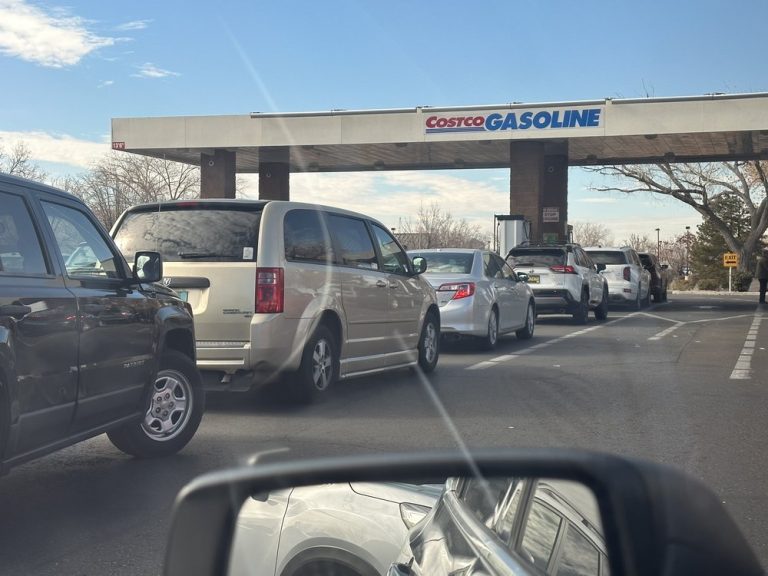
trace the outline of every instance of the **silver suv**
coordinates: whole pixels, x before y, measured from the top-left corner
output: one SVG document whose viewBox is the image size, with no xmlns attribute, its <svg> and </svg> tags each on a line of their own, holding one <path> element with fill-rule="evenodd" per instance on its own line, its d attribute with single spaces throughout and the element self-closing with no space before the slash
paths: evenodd
<svg viewBox="0 0 768 576">
<path fill-rule="evenodd" d="M 535 298 L 536 310 L 538 314 L 571 314 L 576 322 L 582 324 L 588 321 L 589 310 L 594 310 L 595 318 L 599 320 L 606 320 L 608 312 L 608 286 L 600 271 L 580 245 L 570 243 L 559 245 L 550 244 L 521 246 L 511 249 L 507 256 L 507 262 L 532 288 Z"/>
<path fill-rule="evenodd" d="M 610 301 L 614 303 L 627 304 L 636 309 L 650 305 L 651 290 L 650 292 L 651 275 L 644 267 L 637 252 L 629 246 L 622 247 L 591 247 L 585 249 L 593 261 L 605 268 L 602 273 L 608 283 Z"/>
<path fill-rule="evenodd" d="M 150 247 L 163 255 L 165 283 L 191 304 L 195 317 L 198 365 L 210 387 L 246 390 L 285 374 L 289 392 L 298 401 L 310 401 L 327 390 L 336 379 L 417 365 L 427 373 L 435 369 L 439 354 L 440 317 L 435 292 L 421 275 L 426 265 L 423 257 L 410 262 L 405 252 L 384 225 L 363 215 L 324 206 L 281 201 L 205 200 L 140 205 L 123 213 L 111 233 L 126 256 Z"/>
</svg>

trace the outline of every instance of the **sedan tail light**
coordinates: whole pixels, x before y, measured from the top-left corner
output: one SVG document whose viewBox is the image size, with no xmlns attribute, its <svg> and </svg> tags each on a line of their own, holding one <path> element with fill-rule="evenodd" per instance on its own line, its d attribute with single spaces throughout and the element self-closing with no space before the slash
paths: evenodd
<svg viewBox="0 0 768 576">
<path fill-rule="evenodd" d="M 627 266 L 623 268 L 623 278 L 626 282 L 631 280 L 631 267 Z"/>
<path fill-rule="evenodd" d="M 284 308 L 284 272 L 283 268 L 264 268 L 258 267 L 256 271 L 255 308 L 255 313 L 282 313 Z"/>
<path fill-rule="evenodd" d="M 462 283 L 451 283 L 443 284 L 436 290 L 439 292 L 456 292 L 452 297 L 453 301 L 471 296 L 475 293 L 475 283 L 471 282 L 464 282 Z"/>
<path fill-rule="evenodd" d="M 550 267 L 550 270 L 554 272 L 572 274 L 577 274 L 577 273 L 574 267 L 570 265 L 555 265 Z"/>
</svg>

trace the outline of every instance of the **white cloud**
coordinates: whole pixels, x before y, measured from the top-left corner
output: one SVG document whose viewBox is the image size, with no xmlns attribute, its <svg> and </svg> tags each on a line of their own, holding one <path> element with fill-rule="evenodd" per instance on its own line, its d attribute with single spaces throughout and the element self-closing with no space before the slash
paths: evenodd
<svg viewBox="0 0 768 576">
<path fill-rule="evenodd" d="M 0 131 L 0 146 L 9 149 L 19 142 L 23 142 L 29 149 L 33 160 L 39 162 L 48 162 L 62 164 L 78 168 L 88 168 L 95 161 L 101 158 L 111 150 L 108 142 L 97 142 L 79 139 L 66 135 L 56 135 L 40 131 L 20 132 Z"/>
<path fill-rule="evenodd" d="M 113 80 L 106 80 L 99 83 L 97 87 L 100 88 L 111 86 L 115 83 L 114 82 Z"/>
<path fill-rule="evenodd" d="M 143 20 L 137 20 L 126 22 L 115 27 L 116 30 L 123 31 L 128 31 L 141 30 L 146 29 L 153 20 L 147 19 Z"/>
<path fill-rule="evenodd" d="M 57 68 L 77 65 L 83 57 L 100 48 L 113 45 L 116 39 L 96 35 L 86 28 L 86 21 L 79 17 L 70 15 L 61 9 L 46 10 L 28 3 L 24 0 L 0 0 L 0 53 L 45 66 Z"/>
<path fill-rule="evenodd" d="M 153 78 L 163 78 L 171 76 L 178 76 L 181 74 L 160 68 L 151 63 L 145 63 L 140 66 L 138 66 L 139 72 L 133 75 L 134 77 Z"/>
</svg>

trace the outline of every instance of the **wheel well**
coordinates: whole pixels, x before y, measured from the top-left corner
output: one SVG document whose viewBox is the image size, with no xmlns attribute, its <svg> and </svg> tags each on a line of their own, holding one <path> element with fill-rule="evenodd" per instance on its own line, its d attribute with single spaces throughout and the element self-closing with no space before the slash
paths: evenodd
<svg viewBox="0 0 768 576">
<path fill-rule="evenodd" d="M 377 572 L 369 563 L 354 554 L 338 548 L 313 548 L 300 553 L 290 561 L 282 572 L 281 576 L 326 576 L 330 575 L 347 576 L 376 576 Z"/>
<path fill-rule="evenodd" d="M 440 324 L 440 316 L 439 309 L 435 304 L 431 304 L 428 309 L 427 311 L 427 315 L 432 314 L 435 316 L 436 321 L 438 325 L 439 328 Z"/>
<path fill-rule="evenodd" d="M 168 350 L 175 350 L 185 355 L 194 360 L 195 358 L 195 349 L 193 339 L 189 331 L 180 329 L 175 329 L 168 332 L 165 337 L 164 348 Z"/>
<path fill-rule="evenodd" d="M 342 335 L 343 337 L 341 320 L 335 312 L 326 309 L 322 314 L 318 325 L 325 325 L 331 332 L 335 339 L 340 352 L 343 345 L 342 342 Z"/>
</svg>

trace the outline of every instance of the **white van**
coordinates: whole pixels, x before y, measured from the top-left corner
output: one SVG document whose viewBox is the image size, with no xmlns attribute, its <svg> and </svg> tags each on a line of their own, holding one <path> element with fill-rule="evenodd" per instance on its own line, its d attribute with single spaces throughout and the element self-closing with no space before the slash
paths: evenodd
<svg viewBox="0 0 768 576">
<path fill-rule="evenodd" d="M 291 393 L 297 400 L 308 401 L 327 390 L 334 380 L 416 365 L 426 372 L 434 370 L 439 356 L 440 318 L 434 289 L 420 275 L 426 267 L 423 257 L 409 261 L 405 252 L 384 225 L 363 215 L 329 207 L 285 201 L 199 200 L 145 204 L 128 209 L 116 222 L 111 234 L 127 258 L 143 249 L 162 253 L 165 283 L 193 306 L 198 364 L 208 385 L 224 389 L 249 389 L 284 374 Z"/>
</svg>

